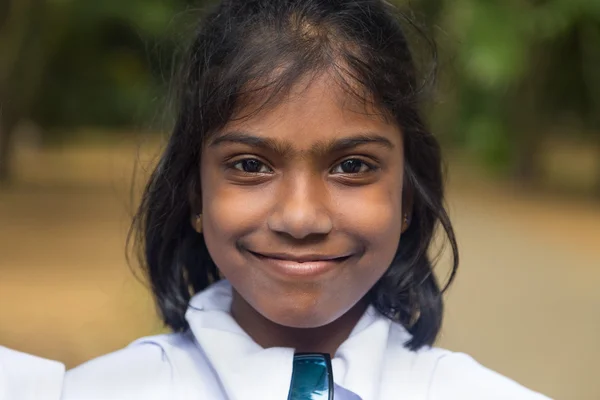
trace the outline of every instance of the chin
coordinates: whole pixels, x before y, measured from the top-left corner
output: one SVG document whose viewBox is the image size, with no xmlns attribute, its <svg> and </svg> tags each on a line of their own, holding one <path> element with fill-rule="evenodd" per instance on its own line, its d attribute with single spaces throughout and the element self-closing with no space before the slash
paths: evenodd
<svg viewBox="0 0 600 400">
<path fill-rule="evenodd" d="M 303 298 L 304 299 L 293 296 L 288 296 L 287 301 L 278 301 L 277 304 L 269 304 L 268 307 L 260 307 L 256 310 L 266 318 L 279 325 L 294 328 L 300 328 L 305 329 L 318 328 L 332 323 L 346 313 L 350 307 L 338 308 L 332 312 L 332 306 L 331 299 L 326 300 L 324 299 L 320 300 Z"/>
<path fill-rule="evenodd" d="M 318 328 L 327 325 L 337 319 L 329 317 L 315 315 L 314 313 L 295 312 L 293 313 L 288 313 L 284 315 L 279 314 L 275 315 L 271 318 L 265 314 L 266 318 L 279 325 L 291 328 L 305 329 Z"/>
</svg>

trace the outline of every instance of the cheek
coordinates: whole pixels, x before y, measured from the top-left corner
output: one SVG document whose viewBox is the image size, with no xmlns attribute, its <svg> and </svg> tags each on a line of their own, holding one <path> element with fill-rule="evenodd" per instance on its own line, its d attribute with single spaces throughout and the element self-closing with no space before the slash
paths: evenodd
<svg viewBox="0 0 600 400">
<path fill-rule="evenodd" d="M 263 217 L 268 209 L 269 205 L 267 201 L 268 197 L 255 189 L 232 185 L 220 178 L 207 177 L 203 179 L 202 193 L 203 232 L 206 245 L 211 256 L 223 276 L 231 281 L 242 280 L 252 280 L 253 270 L 244 267 L 246 261 L 236 249 L 237 240 L 250 232 L 255 231 L 266 218 Z"/>
<path fill-rule="evenodd" d="M 202 208 L 204 228 L 207 233 L 222 239 L 237 237 L 256 229 L 265 221 L 272 202 L 275 197 L 271 192 L 269 188 L 234 185 L 220 177 L 203 176 L 202 187 Z"/>
<path fill-rule="evenodd" d="M 336 200 L 337 218 L 341 229 L 350 233 L 366 244 L 368 256 L 378 260 L 391 260 L 397 249 L 401 234 L 402 212 L 402 184 L 383 183 L 370 187 L 358 188 L 355 193 L 342 193 L 338 195 Z"/>
</svg>

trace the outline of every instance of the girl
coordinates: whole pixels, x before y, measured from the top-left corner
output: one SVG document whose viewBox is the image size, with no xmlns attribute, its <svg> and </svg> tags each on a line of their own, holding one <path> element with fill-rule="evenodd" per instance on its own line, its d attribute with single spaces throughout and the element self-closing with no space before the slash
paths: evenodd
<svg viewBox="0 0 600 400">
<path fill-rule="evenodd" d="M 382 0 L 225 0 L 203 21 L 188 54 L 183 71 L 177 121 L 167 147 L 148 184 L 135 221 L 144 264 L 163 320 L 176 333 L 142 339 L 125 349 L 90 362 L 66 374 L 63 400 L 330 399 L 389 400 L 540 399 L 544 398 L 483 367 L 467 356 L 431 347 L 440 329 L 443 309 L 441 292 L 427 251 L 437 226 L 442 227 L 453 249 L 453 275 L 458 263 L 457 246 L 443 202 L 443 181 L 439 146 L 418 113 L 420 92 L 412 57 L 394 8 Z"/>
</svg>

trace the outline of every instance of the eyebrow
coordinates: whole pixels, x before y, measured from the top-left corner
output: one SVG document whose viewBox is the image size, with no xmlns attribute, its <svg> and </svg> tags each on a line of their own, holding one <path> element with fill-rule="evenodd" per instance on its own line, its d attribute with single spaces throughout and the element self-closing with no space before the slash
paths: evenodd
<svg viewBox="0 0 600 400">
<path fill-rule="evenodd" d="M 210 142 L 209 147 L 216 147 L 225 143 L 242 144 L 263 149 L 277 154 L 284 157 L 296 153 L 292 145 L 272 138 L 265 138 L 239 131 L 232 131 L 220 135 Z M 390 149 L 394 148 L 393 144 L 390 140 L 379 134 L 371 132 L 357 134 L 347 137 L 326 142 L 319 142 L 313 145 L 309 152 L 318 155 L 341 152 L 353 149 L 359 146 L 371 144 L 378 145 Z"/>
<path fill-rule="evenodd" d="M 233 131 L 218 135 L 211 143 L 210 141 L 209 147 L 217 147 L 226 143 L 233 144 L 242 144 L 247 146 L 260 148 L 269 151 L 285 156 L 294 152 L 291 145 L 283 143 L 275 139 L 269 138 L 265 138 L 238 131 Z"/>
<path fill-rule="evenodd" d="M 340 139 L 334 140 L 332 142 L 321 145 L 323 153 L 334 153 L 352 149 L 362 145 L 374 144 L 390 149 L 394 149 L 394 146 L 390 140 L 378 134 L 368 132 L 370 133 L 363 133 Z"/>
</svg>

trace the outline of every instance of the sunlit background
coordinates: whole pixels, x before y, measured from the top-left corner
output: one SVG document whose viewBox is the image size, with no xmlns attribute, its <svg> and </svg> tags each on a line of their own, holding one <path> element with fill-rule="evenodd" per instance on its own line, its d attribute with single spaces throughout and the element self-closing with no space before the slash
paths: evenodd
<svg viewBox="0 0 600 400">
<path fill-rule="evenodd" d="M 414 16 L 438 42 L 438 85 L 427 108 L 432 126 L 446 149 L 449 171 L 448 204 L 456 227 L 462 258 L 458 278 L 447 294 L 447 313 L 440 346 L 469 353 L 487 366 L 555 399 L 600 400 L 600 204 L 600 0 L 411 0 Z M 136 338 L 162 331 L 146 287 L 135 278 L 135 262 L 129 267 L 125 258 L 125 239 L 139 190 L 158 155 L 171 121 L 168 94 L 174 64 L 191 35 L 197 17 L 209 2 L 173 0 L 0 0 L 0 345 L 63 361 L 69 368 L 101 354 L 121 348 Z M 423 40 L 417 40 L 414 48 L 426 65 L 431 65 L 431 55 Z M 447 264 L 439 264 L 439 278 L 446 278 Z"/>
</svg>

